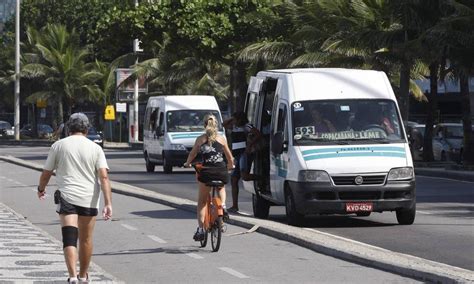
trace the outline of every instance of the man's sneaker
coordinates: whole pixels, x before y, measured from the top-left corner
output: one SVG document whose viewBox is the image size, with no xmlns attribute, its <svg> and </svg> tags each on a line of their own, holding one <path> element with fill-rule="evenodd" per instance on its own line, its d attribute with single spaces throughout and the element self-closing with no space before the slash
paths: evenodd
<svg viewBox="0 0 474 284">
<path fill-rule="evenodd" d="M 236 213 L 240 210 L 236 207 L 232 207 L 226 210 L 229 212 Z"/>
<path fill-rule="evenodd" d="M 194 240 L 197 241 L 203 241 L 205 236 L 204 231 L 201 229 L 199 227 L 193 237 Z"/>
<path fill-rule="evenodd" d="M 223 209 L 223 221 L 226 222 L 230 219 L 229 215 L 226 209 Z"/>
<path fill-rule="evenodd" d="M 67 279 L 67 283 L 69 283 L 78 284 L 79 282 L 78 278 L 76 277 L 71 277 Z"/>
</svg>

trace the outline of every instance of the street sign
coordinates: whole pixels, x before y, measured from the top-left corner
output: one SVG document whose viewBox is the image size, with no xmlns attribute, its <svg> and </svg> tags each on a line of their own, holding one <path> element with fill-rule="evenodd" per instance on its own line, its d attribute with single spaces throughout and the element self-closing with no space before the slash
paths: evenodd
<svg viewBox="0 0 474 284">
<path fill-rule="evenodd" d="M 114 106 L 112 105 L 107 105 L 105 110 L 104 117 L 105 120 L 115 120 L 115 115 Z"/>
<path fill-rule="evenodd" d="M 127 104 L 125 103 L 117 103 L 115 104 L 116 110 L 116 112 L 120 113 L 124 113 L 127 112 L 126 108 Z"/>
</svg>

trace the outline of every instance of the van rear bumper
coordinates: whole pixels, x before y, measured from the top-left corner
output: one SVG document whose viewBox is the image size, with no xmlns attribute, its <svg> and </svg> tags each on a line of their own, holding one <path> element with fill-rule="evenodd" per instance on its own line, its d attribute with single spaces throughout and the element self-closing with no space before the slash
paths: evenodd
<svg viewBox="0 0 474 284">
<path fill-rule="evenodd" d="M 347 202 L 371 202 L 373 205 L 373 212 L 392 211 L 399 209 L 407 209 L 413 207 L 416 201 L 416 197 L 415 180 L 409 181 L 389 182 L 384 185 L 378 186 L 335 186 L 329 183 L 288 182 L 296 204 L 296 212 L 303 214 L 347 214 L 345 206 Z"/>
</svg>

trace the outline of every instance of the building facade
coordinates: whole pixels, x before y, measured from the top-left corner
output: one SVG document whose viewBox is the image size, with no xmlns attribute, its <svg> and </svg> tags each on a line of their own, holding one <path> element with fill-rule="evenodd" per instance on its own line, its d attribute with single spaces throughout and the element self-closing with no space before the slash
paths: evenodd
<svg viewBox="0 0 474 284">
<path fill-rule="evenodd" d="M 14 17 L 15 13 L 15 8 L 16 0 L 0 0 L 0 33 L 2 33 L 5 23 L 12 17 Z"/>
</svg>

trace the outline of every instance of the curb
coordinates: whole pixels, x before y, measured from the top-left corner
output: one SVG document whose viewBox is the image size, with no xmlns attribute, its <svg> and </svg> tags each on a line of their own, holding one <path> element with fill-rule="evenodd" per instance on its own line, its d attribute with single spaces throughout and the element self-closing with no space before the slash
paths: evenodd
<svg viewBox="0 0 474 284">
<path fill-rule="evenodd" d="M 345 260 L 380 269 L 408 277 L 430 282 L 449 283 L 474 283 L 474 272 L 469 270 L 392 251 L 315 230 L 308 230 L 270 221 L 241 216 L 232 214 L 228 223 L 246 228 L 258 227 L 257 231 L 261 233 L 278 239 L 287 241 L 323 254 Z M 192 212 L 196 211 L 196 202 L 189 200 L 166 195 L 117 182 L 111 182 L 113 192 L 151 201 Z M 42 167 L 37 164 L 9 156 L 0 156 L 0 160 L 37 170 L 42 170 Z"/>
</svg>

